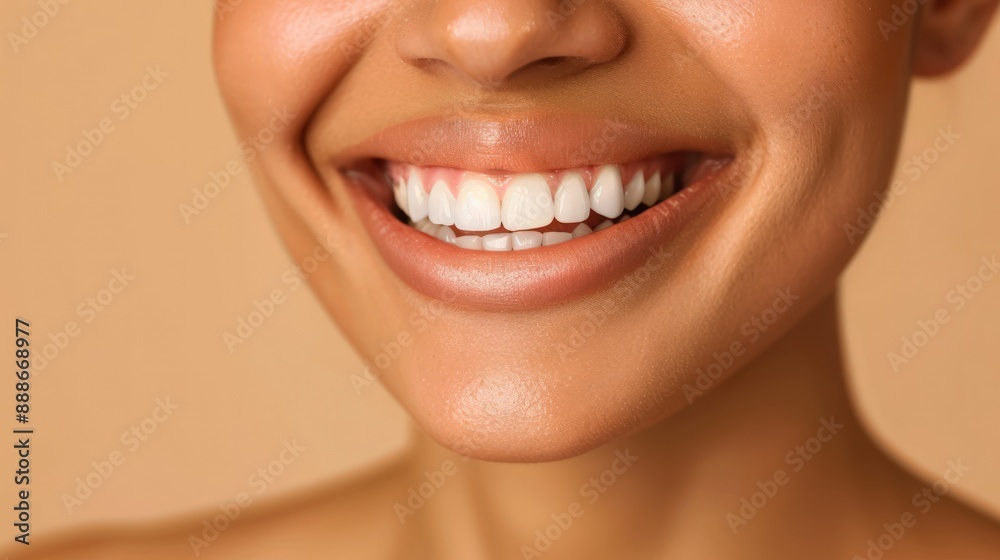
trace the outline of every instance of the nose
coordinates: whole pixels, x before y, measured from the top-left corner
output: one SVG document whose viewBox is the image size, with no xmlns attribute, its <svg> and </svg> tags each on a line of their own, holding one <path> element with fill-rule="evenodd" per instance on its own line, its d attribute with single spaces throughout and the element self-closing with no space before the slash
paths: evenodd
<svg viewBox="0 0 1000 560">
<path fill-rule="evenodd" d="M 610 2 L 595 0 L 438 0 L 423 6 L 400 26 L 396 42 L 397 53 L 406 62 L 429 71 L 448 69 L 484 87 L 497 88 L 517 79 L 564 77 L 615 59 L 621 54 L 628 41 L 628 31 L 622 18 Z"/>
</svg>

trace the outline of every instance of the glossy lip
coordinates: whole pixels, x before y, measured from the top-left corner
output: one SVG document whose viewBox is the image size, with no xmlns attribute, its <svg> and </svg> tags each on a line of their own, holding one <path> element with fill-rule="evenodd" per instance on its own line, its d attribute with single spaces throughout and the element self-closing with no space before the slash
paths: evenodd
<svg viewBox="0 0 1000 560">
<path fill-rule="evenodd" d="M 362 162 L 378 159 L 496 173 L 511 173 L 565 168 L 635 160 L 658 154 L 687 151 L 733 154 L 737 151 L 717 139 L 696 138 L 621 121 L 549 116 L 493 120 L 458 118 L 420 119 L 385 129 L 356 146 L 339 153 L 331 162 L 348 182 L 349 193 L 378 252 L 395 274 L 413 289 L 429 297 L 463 307 L 488 310 L 510 310 L 539 308 L 578 299 L 606 288 L 644 264 L 655 253 L 668 250 L 670 242 L 692 218 L 705 208 L 719 191 L 713 188 L 732 165 L 726 166 L 694 182 L 666 200 L 625 221 L 598 232 L 552 246 L 512 252 L 471 251 L 438 240 L 400 221 L 393 215 L 387 186 L 369 173 L 346 171 Z"/>
<path fill-rule="evenodd" d="M 735 153 L 735 146 L 723 140 L 693 135 L 681 129 L 664 129 L 616 118 L 600 118 L 557 115 L 476 116 L 452 115 L 422 118 L 390 126 L 331 158 L 330 164 L 338 168 L 349 168 L 361 161 L 379 159 L 412 164 L 454 168 L 491 174 L 505 174 L 557 170 L 606 164 L 630 162 L 672 152 Z"/>
</svg>

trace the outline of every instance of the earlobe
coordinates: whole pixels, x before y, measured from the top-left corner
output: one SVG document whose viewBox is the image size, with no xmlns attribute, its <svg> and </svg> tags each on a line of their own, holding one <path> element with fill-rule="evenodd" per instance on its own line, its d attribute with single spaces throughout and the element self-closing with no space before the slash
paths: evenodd
<svg viewBox="0 0 1000 560">
<path fill-rule="evenodd" d="M 954 70 L 967 61 L 980 43 L 988 28 L 1000 0 L 929 0 L 924 7 L 918 25 L 914 57 L 914 74 L 921 76 L 938 76 Z"/>
</svg>

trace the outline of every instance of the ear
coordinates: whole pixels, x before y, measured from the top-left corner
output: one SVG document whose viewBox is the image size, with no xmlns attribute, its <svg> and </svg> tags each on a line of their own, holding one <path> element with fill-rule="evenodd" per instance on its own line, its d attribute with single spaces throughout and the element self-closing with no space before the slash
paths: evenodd
<svg viewBox="0 0 1000 560">
<path fill-rule="evenodd" d="M 918 25 L 914 57 L 914 73 L 921 76 L 937 76 L 954 70 L 967 60 L 979 44 L 987 29 L 1000 0 L 929 0 L 924 7 Z"/>
</svg>

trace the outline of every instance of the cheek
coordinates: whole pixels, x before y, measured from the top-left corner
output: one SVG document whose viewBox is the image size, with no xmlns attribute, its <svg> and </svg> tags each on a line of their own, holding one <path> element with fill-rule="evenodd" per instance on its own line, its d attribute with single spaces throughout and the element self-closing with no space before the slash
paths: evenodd
<svg viewBox="0 0 1000 560">
<path fill-rule="evenodd" d="M 870 96 L 896 89 L 909 78 L 909 28 L 887 42 L 877 22 L 888 13 L 889 2 L 885 0 L 859 3 L 816 3 L 787 0 L 752 1 L 746 0 L 679 0 L 661 3 L 660 7 L 672 32 L 681 36 L 680 59 L 702 65 L 720 75 L 737 96 L 748 101 L 759 116 L 772 122 L 792 118 L 794 111 L 804 105 L 815 106 L 817 96 L 824 97 L 827 91 L 835 91 L 842 105 L 877 106 L 879 101 Z"/>
<path fill-rule="evenodd" d="M 887 42 L 877 24 L 887 10 L 888 2 L 852 3 L 805 3 L 782 0 L 739 5 L 726 17 L 719 2 L 681 2 L 694 25 L 723 25 L 723 39 L 704 45 L 705 62 L 723 72 L 734 94 L 745 100 L 757 123 L 764 164 L 758 185 L 771 185 L 770 192 L 754 192 L 763 214 L 757 219 L 777 221 L 774 231 L 787 234 L 794 232 L 823 241 L 823 254 L 840 259 L 854 250 L 840 227 L 859 206 L 866 205 L 875 192 L 887 186 L 905 113 L 910 77 L 909 27 Z"/>
<path fill-rule="evenodd" d="M 215 69 L 221 91 L 241 132 L 250 133 L 265 126 L 273 109 L 277 107 L 293 111 L 299 118 L 293 130 L 297 134 L 310 114 L 333 88 L 351 65 L 351 46 L 363 43 L 380 26 L 377 14 L 384 13 L 391 0 L 259 0 L 254 2 L 244 2 L 226 11 L 218 6 L 213 44 Z"/>
</svg>

